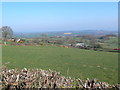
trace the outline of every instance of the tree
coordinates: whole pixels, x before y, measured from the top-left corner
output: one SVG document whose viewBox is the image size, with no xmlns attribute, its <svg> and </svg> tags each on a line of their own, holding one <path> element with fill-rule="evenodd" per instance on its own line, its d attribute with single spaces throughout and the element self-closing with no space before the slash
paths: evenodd
<svg viewBox="0 0 120 90">
<path fill-rule="evenodd" d="M 31 41 L 34 43 L 35 43 L 39 44 L 40 43 L 39 38 L 37 38 Z"/>
<path fill-rule="evenodd" d="M 64 44 L 64 41 L 62 40 L 55 40 L 57 41 L 53 44 L 57 44 L 60 45 Z"/>
<path fill-rule="evenodd" d="M 76 44 L 76 41 L 73 39 L 69 39 L 68 42 L 68 44 L 72 44 L 70 45 Z"/>
<path fill-rule="evenodd" d="M 41 33 L 42 41 L 45 43 L 48 39 L 48 35 L 43 33 L 42 35 Z"/>
<path fill-rule="evenodd" d="M 4 27 L 0 28 L 0 31 L 2 31 L 2 37 L 4 42 L 6 42 L 6 40 L 12 38 L 13 34 L 13 33 L 12 29 L 8 26 L 2 26 Z"/>
</svg>

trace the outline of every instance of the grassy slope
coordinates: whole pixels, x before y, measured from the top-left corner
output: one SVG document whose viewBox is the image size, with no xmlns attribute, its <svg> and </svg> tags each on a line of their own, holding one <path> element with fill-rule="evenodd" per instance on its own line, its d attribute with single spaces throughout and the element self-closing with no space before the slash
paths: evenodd
<svg viewBox="0 0 120 90">
<path fill-rule="evenodd" d="M 63 75 L 67 76 L 67 70 L 68 72 L 68 76 L 80 78 L 84 79 L 88 77 L 89 78 L 96 78 L 102 81 L 106 81 L 112 84 L 115 83 L 117 83 L 117 65 L 118 55 L 117 53 L 105 52 L 91 51 L 87 50 L 83 50 L 71 48 L 66 48 L 47 46 L 42 46 L 38 47 L 32 46 L 3 46 L 3 64 L 7 62 L 10 62 L 10 64 L 6 65 L 10 68 L 25 68 L 23 67 L 32 68 L 41 68 L 46 70 L 50 69 L 58 71 L 60 71 L 62 74 Z"/>
<path fill-rule="evenodd" d="M 118 38 L 114 37 L 110 37 L 110 39 L 105 41 L 104 46 L 106 48 L 112 49 L 117 48 L 118 48 Z"/>
</svg>

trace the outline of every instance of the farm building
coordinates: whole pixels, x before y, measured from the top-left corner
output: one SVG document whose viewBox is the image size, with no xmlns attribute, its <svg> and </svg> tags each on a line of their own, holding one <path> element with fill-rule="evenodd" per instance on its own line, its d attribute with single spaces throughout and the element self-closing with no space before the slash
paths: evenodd
<svg viewBox="0 0 120 90">
<path fill-rule="evenodd" d="M 8 40 L 10 41 L 20 43 L 22 43 L 26 41 L 24 39 L 20 39 L 12 38 Z"/>
<path fill-rule="evenodd" d="M 89 46 L 84 43 L 78 43 L 74 45 L 76 46 L 74 47 L 87 47 Z"/>
</svg>

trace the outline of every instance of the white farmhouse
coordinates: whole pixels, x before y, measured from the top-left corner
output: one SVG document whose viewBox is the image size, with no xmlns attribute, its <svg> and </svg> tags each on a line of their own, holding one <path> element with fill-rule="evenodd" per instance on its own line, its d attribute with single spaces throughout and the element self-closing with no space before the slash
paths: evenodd
<svg viewBox="0 0 120 90">
<path fill-rule="evenodd" d="M 79 47 L 84 47 L 86 45 L 83 43 L 78 43 L 74 46 Z"/>
</svg>

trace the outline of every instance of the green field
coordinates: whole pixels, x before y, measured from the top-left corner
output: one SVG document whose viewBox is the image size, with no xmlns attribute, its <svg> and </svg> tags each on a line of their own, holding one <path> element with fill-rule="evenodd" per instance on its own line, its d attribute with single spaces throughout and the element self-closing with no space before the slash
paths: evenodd
<svg viewBox="0 0 120 90">
<path fill-rule="evenodd" d="M 10 68 L 16 68 L 20 69 L 25 67 L 28 68 L 39 68 L 47 70 L 50 69 L 57 71 L 60 71 L 62 75 L 67 76 L 69 76 L 84 79 L 89 78 L 91 79 L 96 78 L 101 81 L 105 81 L 111 83 L 109 84 L 113 84 L 117 83 L 118 67 L 117 68 L 118 58 L 118 54 L 116 53 L 108 52 L 104 52 L 88 50 L 84 50 L 73 48 L 66 48 L 51 46 L 38 46 L 40 47 L 34 46 L 3 46 L 2 51 L 3 49 L 3 54 L 2 52 L 3 58 L 3 64 L 8 63 L 8 62 L 10 63 L 5 65 L 9 67 Z"/>
<path fill-rule="evenodd" d="M 106 40 L 103 45 L 104 48 L 115 49 L 113 48 L 118 48 L 118 38 L 116 37 L 110 37 L 109 40 Z"/>
</svg>

